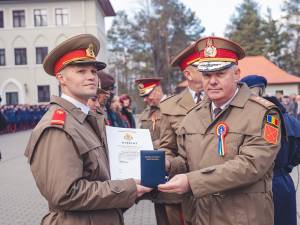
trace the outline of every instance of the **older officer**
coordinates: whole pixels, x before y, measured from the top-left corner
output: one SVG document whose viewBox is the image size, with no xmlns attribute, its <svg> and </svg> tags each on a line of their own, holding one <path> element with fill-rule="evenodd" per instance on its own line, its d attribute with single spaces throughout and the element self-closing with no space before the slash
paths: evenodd
<svg viewBox="0 0 300 225">
<path fill-rule="evenodd" d="M 161 118 L 160 103 L 165 97 L 160 82 L 161 78 L 154 77 L 152 78 L 145 78 L 136 80 L 137 88 L 138 86 L 139 95 L 144 98 L 144 102 L 145 102 L 147 106 L 140 116 L 139 120 L 140 128 L 149 129 L 153 143 L 154 149 L 158 149 L 160 142 L 160 132 Z M 174 219 L 174 213 L 171 208 L 164 204 L 166 200 L 164 197 L 159 194 L 155 193 L 151 193 L 151 199 L 154 203 L 155 212 L 157 223 L 159 225 L 169 225 L 178 224 L 177 220 L 179 220 L 178 215 Z"/>
<path fill-rule="evenodd" d="M 100 43 L 93 35 L 83 34 L 69 39 L 59 45 L 49 53 L 44 62 L 44 70 L 49 74 L 56 77 L 60 84 L 62 91 L 62 97 L 53 96 L 49 110 L 40 121 L 33 131 L 25 152 L 38 188 L 48 202 L 49 212 L 42 220 L 41 224 L 59 224 L 86 225 L 90 224 L 113 225 L 120 225 L 124 224 L 121 208 L 127 208 L 133 205 L 136 198 L 149 189 L 138 184 L 134 179 L 120 180 L 110 180 L 109 165 L 103 115 L 98 115 L 90 111 L 86 104 L 89 98 L 96 95 L 98 81 L 96 71 L 105 68 L 105 64 L 96 60 L 96 56 L 100 48 Z"/>
<path fill-rule="evenodd" d="M 177 135 L 179 131 L 180 123 L 190 109 L 196 105 L 201 100 L 202 86 L 201 73 L 197 69 L 197 65 L 199 57 L 199 53 L 196 48 L 194 43 L 186 48 L 171 62 L 172 66 L 179 66 L 188 83 L 188 87 L 179 94 L 166 99 L 160 105 L 161 111 L 162 113 L 160 130 L 160 149 L 165 150 L 168 161 L 172 160 L 176 160 L 175 156 L 178 156 Z M 191 223 L 192 206 L 191 206 L 193 199 L 183 199 L 183 207 L 181 207 L 181 197 L 172 195 L 168 197 L 168 203 L 176 203 L 169 206 L 173 208 L 172 212 L 177 214 L 172 217 L 177 218 L 179 213 L 181 215 L 182 208 L 186 225 Z M 177 223 L 171 223 L 174 224 L 180 224 L 178 220 Z"/>
<path fill-rule="evenodd" d="M 273 207 L 271 186 L 273 162 L 280 146 L 280 121 L 278 110 L 275 105 L 257 96 L 252 96 L 249 88 L 245 85 L 238 85 L 240 71 L 237 65 L 239 59 L 244 58 L 244 51 L 239 45 L 226 39 L 215 37 L 208 37 L 199 40 L 197 44 L 200 55 L 198 69 L 202 72 L 204 91 L 208 98 L 203 100 L 200 104 L 191 110 L 183 120 L 179 141 L 179 153 L 185 163 L 181 164 L 171 163 L 171 169 L 177 167 L 177 172 L 188 172 L 184 174 L 179 174 L 172 178 L 168 183 L 160 185 L 159 189 L 166 192 L 185 193 L 190 192 L 195 198 L 196 211 L 193 219 L 193 224 L 200 225 L 234 225 L 238 224 L 249 225 L 273 225 Z"/>
<path fill-rule="evenodd" d="M 290 115 L 276 97 L 266 97 L 264 98 L 274 103 L 280 110 L 282 118 L 282 130 L 281 147 L 277 155 L 273 172 L 272 188 L 273 192 L 274 212 L 274 225 L 297 225 L 296 193 L 295 187 L 291 177 L 289 174 L 295 165 L 296 167 L 300 162 L 300 148 L 299 150 L 300 142 L 300 122 L 294 117 Z M 255 75 L 248 75 L 239 81 L 246 83 L 251 90 L 256 92 L 257 94 L 262 95 L 267 85 L 267 80 L 263 76 Z"/>
</svg>

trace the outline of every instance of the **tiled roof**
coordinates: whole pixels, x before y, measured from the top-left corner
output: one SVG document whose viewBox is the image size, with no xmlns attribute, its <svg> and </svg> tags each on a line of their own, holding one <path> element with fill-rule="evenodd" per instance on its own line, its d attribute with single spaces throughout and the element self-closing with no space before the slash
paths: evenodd
<svg viewBox="0 0 300 225">
<path fill-rule="evenodd" d="M 247 75 L 254 74 L 264 76 L 267 80 L 269 85 L 270 84 L 285 84 L 300 83 L 300 77 L 299 77 L 292 75 L 281 69 L 263 56 L 249 56 L 239 61 L 239 66 L 241 70 L 241 77 L 243 77 Z"/>
<path fill-rule="evenodd" d="M 239 66 L 241 70 L 241 78 L 248 75 L 254 74 L 264 76 L 267 80 L 269 85 L 270 84 L 292 84 L 299 83 L 300 85 L 300 77 L 298 77 L 294 75 L 292 75 L 281 69 L 263 56 L 249 56 L 239 61 Z M 181 82 L 176 86 L 181 87 L 187 87 L 187 80 Z"/>
</svg>

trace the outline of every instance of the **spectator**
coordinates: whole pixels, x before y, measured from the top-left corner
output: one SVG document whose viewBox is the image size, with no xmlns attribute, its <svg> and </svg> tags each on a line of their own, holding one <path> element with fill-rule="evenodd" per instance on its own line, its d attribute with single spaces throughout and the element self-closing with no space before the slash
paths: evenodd
<svg viewBox="0 0 300 225">
<path fill-rule="evenodd" d="M 280 101 L 278 102 L 282 102 L 283 95 L 283 91 L 281 90 L 276 90 L 275 94 L 276 98 Z"/>
<path fill-rule="evenodd" d="M 111 126 L 118 127 L 128 128 L 129 126 L 126 122 L 126 121 L 122 119 L 121 110 L 121 104 L 118 96 L 114 96 L 111 102 L 110 108 L 110 112 Z"/>
<path fill-rule="evenodd" d="M 126 122 L 130 128 L 136 128 L 135 120 L 132 111 L 131 106 L 131 102 L 132 102 L 131 98 L 128 94 L 124 94 L 120 96 L 120 102 L 122 107 L 121 112 L 123 118 Z"/>
</svg>

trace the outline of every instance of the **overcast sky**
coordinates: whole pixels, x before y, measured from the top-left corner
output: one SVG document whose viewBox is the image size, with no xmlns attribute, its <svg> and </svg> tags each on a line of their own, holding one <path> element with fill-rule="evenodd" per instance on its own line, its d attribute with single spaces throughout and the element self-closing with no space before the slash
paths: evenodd
<svg viewBox="0 0 300 225">
<path fill-rule="evenodd" d="M 226 28 L 226 26 L 229 22 L 231 17 L 235 12 L 236 7 L 244 1 L 242 0 L 181 0 L 185 5 L 191 9 L 196 12 L 196 14 L 201 21 L 201 24 L 206 28 L 204 35 L 210 35 L 213 33 L 217 36 L 224 36 L 224 32 Z M 110 0 L 111 3 L 115 11 L 124 10 L 126 11 L 128 15 L 132 15 L 134 11 L 138 10 L 141 6 L 141 0 Z M 258 2 L 261 7 L 261 13 L 265 15 L 267 7 L 271 7 L 273 18 L 278 19 L 281 15 L 281 7 L 284 0 L 260 0 L 256 2 Z M 106 30 L 110 29 L 113 17 L 106 19 Z"/>
</svg>

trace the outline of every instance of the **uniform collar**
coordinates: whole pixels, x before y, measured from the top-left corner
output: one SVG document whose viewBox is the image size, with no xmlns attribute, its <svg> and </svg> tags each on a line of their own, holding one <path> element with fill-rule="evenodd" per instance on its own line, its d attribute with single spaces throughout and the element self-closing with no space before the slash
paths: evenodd
<svg viewBox="0 0 300 225">
<path fill-rule="evenodd" d="M 196 92 L 189 87 L 186 89 L 188 89 L 192 97 L 194 102 L 197 103 L 197 99 Z M 204 95 L 203 91 L 200 91 L 200 96 L 202 100 L 204 96 L 202 95 Z"/>
<path fill-rule="evenodd" d="M 62 98 L 70 102 L 77 107 L 81 109 L 81 111 L 87 115 L 90 109 L 88 106 L 83 104 L 77 100 L 63 93 L 61 96 L 61 98 Z"/>
<path fill-rule="evenodd" d="M 83 123 L 87 115 L 79 108 L 74 105 L 74 104 L 67 100 L 63 98 L 57 96 L 53 96 L 52 95 L 50 104 L 56 104 L 60 106 L 69 113 L 77 120 L 81 123 Z"/>
</svg>

